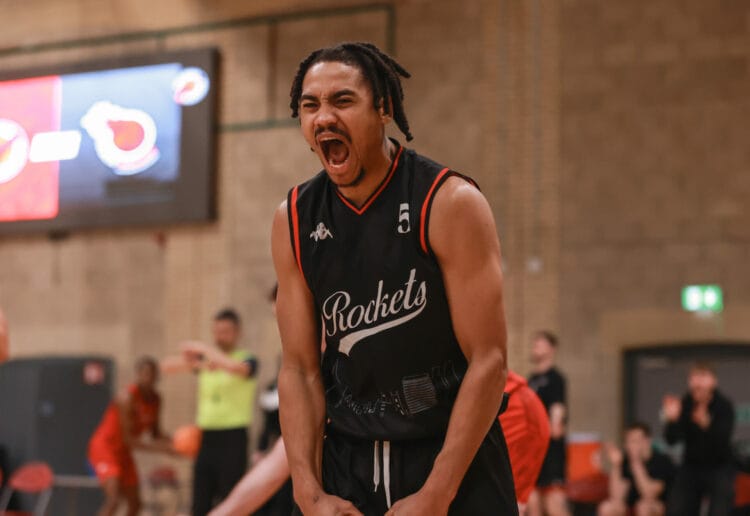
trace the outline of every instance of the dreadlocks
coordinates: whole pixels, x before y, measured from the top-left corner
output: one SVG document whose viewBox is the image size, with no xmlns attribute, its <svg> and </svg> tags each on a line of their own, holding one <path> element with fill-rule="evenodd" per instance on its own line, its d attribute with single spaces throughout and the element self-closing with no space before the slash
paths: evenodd
<svg viewBox="0 0 750 516">
<path fill-rule="evenodd" d="M 304 77 L 311 66 L 319 62 L 341 62 L 358 68 L 370 85 L 373 93 L 374 108 L 378 110 L 382 107 L 384 113 L 392 116 L 395 122 L 408 141 L 413 139 L 403 106 L 404 95 L 401 83 L 400 77 L 409 78 L 410 74 L 392 58 L 370 43 L 358 42 L 346 42 L 335 46 L 316 50 L 301 62 L 293 81 L 290 94 L 291 100 L 290 104 L 293 119 L 299 116 L 299 105 Z"/>
</svg>

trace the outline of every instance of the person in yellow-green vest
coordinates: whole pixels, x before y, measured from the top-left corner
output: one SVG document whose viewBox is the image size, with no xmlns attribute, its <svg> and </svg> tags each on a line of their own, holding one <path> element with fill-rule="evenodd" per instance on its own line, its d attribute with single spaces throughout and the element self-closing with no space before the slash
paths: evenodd
<svg viewBox="0 0 750 516">
<path fill-rule="evenodd" d="M 197 423 L 203 433 L 200 450 L 194 464 L 192 512 L 193 516 L 204 516 L 227 496 L 236 483 L 243 477 L 248 465 L 248 428 L 251 424 L 256 384 L 257 361 L 249 352 L 237 347 L 241 333 L 241 320 L 234 309 L 223 309 L 214 316 L 213 333 L 215 346 L 196 341 L 182 342 L 182 356 L 169 358 L 161 363 L 164 371 L 194 370 L 198 376 Z"/>
</svg>

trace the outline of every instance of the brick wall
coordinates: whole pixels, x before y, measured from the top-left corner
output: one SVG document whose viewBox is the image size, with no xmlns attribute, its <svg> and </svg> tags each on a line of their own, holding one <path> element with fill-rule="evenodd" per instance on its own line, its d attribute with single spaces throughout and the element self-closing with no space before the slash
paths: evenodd
<svg viewBox="0 0 750 516">
<path fill-rule="evenodd" d="M 561 3 L 561 90 L 561 331 L 563 338 L 563 363 L 571 376 L 572 426 L 613 435 L 618 430 L 620 353 L 623 348 L 665 341 L 747 338 L 747 327 L 738 320 L 750 305 L 746 264 L 750 247 L 750 224 L 745 200 L 750 193 L 750 157 L 748 117 L 750 113 L 750 6 L 743 2 L 646 1 L 608 2 L 573 0 Z M 711 321 L 700 321 L 679 311 L 680 286 L 692 283 L 717 283 L 723 286 L 730 310 Z"/>
<path fill-rule="evenodd" d="M 290 187 L 320 168 L 287 115 L 288 87 L 297 62 L 314 48 L 342 39 L 368 39 L 392 50 L 414 77 L 405 83 L 407 109 L 417 150 L 477 178 L 492 206 L 503 246 L 510 367 L 526 373 L 529 334 L 540 327 L 558 330 L 562 339 L 560 363 L 570 378 L 571 428 L 616 435 L 619 424 L 621 350 L 628 346 L 671 340 L 741 338 L 750 332 L 750 274 L 745 273 L 750 232 L 744 200 L 750 192 L 748 129 L 748 52 L 750 15 L 744 2 L 561 0 L 557 2 L 502 0 L 401 0 L 376 8 L 363 1 L 282 0 L 249 2 L 172 0 L 110 2 L 37 0 L 19 9 L 4 9 L 4 29 L 0 34 L 0 68 L 7 69 L 180 48 L 218 46 L 223 57 L 218 141 L 219 217 L 217 224 L 132 230 L 80 232 L 56 243 L 41 236 L 0 240 L 0 301 L 12 323 L 14 355 L 72 352 L 110 353 L 118 362 L 119 384 L 128 380 L 134 358 L 145 351 L 160 356 L 176 352 L 181 338 L 209 339 L 209 321 L 216 308 L 234 304 L 246 318 L 245 343 L 262 358 L 261 385 L 275 374 L 280 345 L 265 295 L 274 281 L 268 239 L 272 213 Z M 720 321 L 697 320 L 678 311 L 678 293 L 684 283 L 710 281 L 724 285 L 728 306 Z M 193 378 L 164 378 L 167 430 L 192 419 L 195 408 Z M 230 26 L 211 23 L 247 20 Z"/>
<path fill-rule="evenodd" d="M 44 235 L 1 239 L 0 248 L 0 301 L 12 325 L 12 355 L 100 352 L 116 359 L 119 386 L 131 381 L 133 360 L 144 352 L 160 357 L 177 352 L 180 339 L 210 339 L 210 319 L 217 308 L 234 304 L 246 319 L 244 343 L 261 358 L 261 386 L 275 375 L 279 350 L 277 331 L 266 297 L 274 281 L 269 241 L 272 214 L 290 186 L 311 176 L 320 166 L 303 141 L 295 124 L 288 121 L 288 89 L 297 63 L 314 48 L 345 39 L 366 39 L 384 48 L 393 43 L 396 56 L 414 76 L 405 85 L 408 111 L 417 150 L 477 178 L 492 203 L 499 221 L 510 214 L 499 200 L 512 197 L 504 191 L 509 183 L 499 171 L 509 169 L 498 149 L 511 147 L 501 135 L 497 114 L 513 103 L 509 93 L 496 94 L 502 48 L 499 30 L 500 10 L 494 2 L 404 1 L 379 7 L 360 7 L 367 2 L 196 2 L 188 0 L 167 0 L 163 2 L 103 2 L 38 0 L 20 9 L 5 9 L 4 30 L 0 37 L 0 68 L 4 70 L 201 46 L 219 46 L 222 58 L 218 145 L 218 220 L 215 224 L 77 232 L 62 241 L 50 241 Z M 165 401 L 164 427 L 170 431 L 194 418 L 195 379 L 186 376 L 162 378 L 161 387 Z M 211 25 L 233 19 L 233 26 Z"/>
</svg>

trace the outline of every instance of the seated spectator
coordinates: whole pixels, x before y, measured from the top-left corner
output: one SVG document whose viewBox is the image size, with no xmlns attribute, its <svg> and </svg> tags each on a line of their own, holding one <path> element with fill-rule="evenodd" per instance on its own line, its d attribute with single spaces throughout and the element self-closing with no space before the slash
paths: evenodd
<svg viewBox="0 0 750 516">
<path fill-rule="evenodd" d="M 665 514 L 665 502 L 668 490 L 674 476 L 675 469 L 669 457 L 653 449 L 650 428 L 644 423 L 635 423 L 628 426 L 625 433 L 624 451 L 611 444 L 607 444 L 607 453 L 611 467 L 609 485 L 609 498 L 600 504 L 598 510 L 598 516 L 624 516 L 629 513 L 638 516 L 661 516 Z"/>
</svg>

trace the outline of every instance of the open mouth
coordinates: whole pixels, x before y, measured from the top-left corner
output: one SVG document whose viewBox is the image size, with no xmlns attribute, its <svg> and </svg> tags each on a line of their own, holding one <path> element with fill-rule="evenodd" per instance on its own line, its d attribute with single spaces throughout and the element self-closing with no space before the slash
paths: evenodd
<svg viewBox="0 0 750 516">
<path fill-rule="evenodd" d="M 349 156 L 349 148 L 347 143 L 342 138 L 336 137 L 324 137 L 319 140 L 319 144 L 327 162 L 333 166 L 339 166 L 345 163 Z"/>
</svg>

